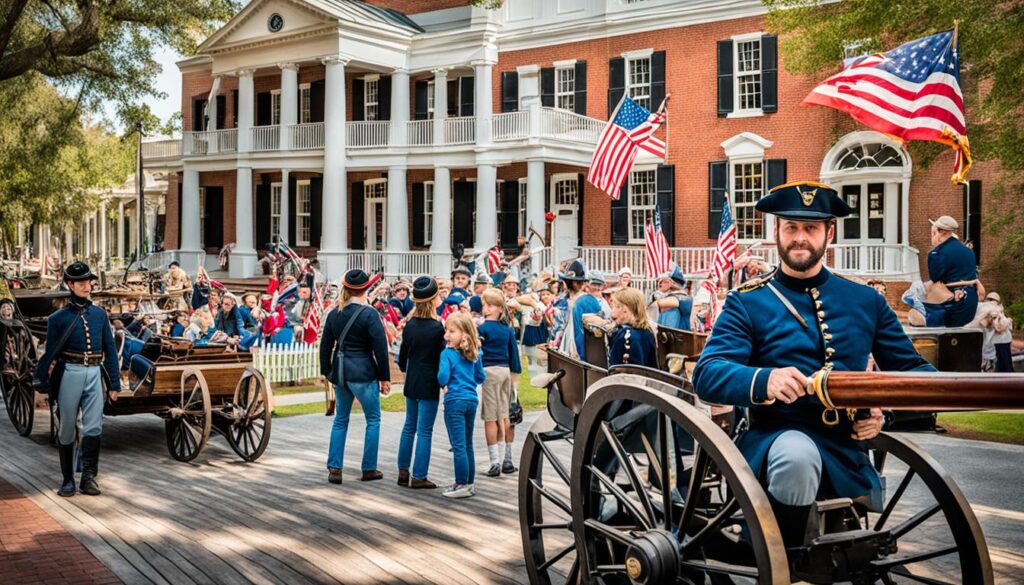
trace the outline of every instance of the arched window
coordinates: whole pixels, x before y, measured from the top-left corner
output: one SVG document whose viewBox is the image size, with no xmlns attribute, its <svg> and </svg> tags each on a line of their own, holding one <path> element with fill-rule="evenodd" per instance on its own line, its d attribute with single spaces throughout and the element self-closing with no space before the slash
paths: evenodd
<svg viewBox="0 0 1024 585">
<path fill-rule="evenodd" d="M 878 143 L 861 143 L 848 146 L 838 158 L 835 168 L 838 171 L 858 169 L 890 167 L 903 167 L 905 163 L 900 152 L 891 145 Z"/>
</svg>

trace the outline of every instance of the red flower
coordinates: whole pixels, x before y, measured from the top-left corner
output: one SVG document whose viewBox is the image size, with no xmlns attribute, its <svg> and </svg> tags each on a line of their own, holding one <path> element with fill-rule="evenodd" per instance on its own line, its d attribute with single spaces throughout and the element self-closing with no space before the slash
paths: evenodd
<svg viewBox="0 0 1024 585">
<path fill-rule="evenodd" d="M 545 219 L 548 223 L 553 222 L 556 216 L 553 212 L 550 211 L 545 214 Z"/>
</svg>

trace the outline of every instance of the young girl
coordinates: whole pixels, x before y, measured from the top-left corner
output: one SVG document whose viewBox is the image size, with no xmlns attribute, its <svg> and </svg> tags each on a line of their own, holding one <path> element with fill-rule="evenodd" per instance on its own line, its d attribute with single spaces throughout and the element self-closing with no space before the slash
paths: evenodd
<svg viewBox="0 0 1024 585">
<path fill-rule="evenodd" d="M 631 364 L 657 368 L 657 357 L 654 330 L 646 315 L 643 294 L 635 288 L 623 288 L 612 295 L 611 309 L 614 322 L 619 326 L 611 339 L 609 355 L 609 365 Z"/>
<path fill-rule="evenodd" d="M 448 347 L 441 352 L 437 381 L 444 389 L 444 417 L 454 458 L 455 483 L 445 490 L 443 496 L 451 498 L 466 498 L 475 494 L 475 459 L 473 449 L 473 435 L 474 419 L 479 401 L 476 389 L 486 379 L 480 355 L 480 341 L 470 316 L 464 313 L 454 313 L 446 320 L 444 338 Z"/>
<path fill-rule="evenodd" d="M 509 407 L 513 389 L 521 372 L 521 365 L 518 345 L 513 328 L 509 324 L 508 310 L 504 295 L 499 289 L 487 289 L 482 296 L 484 322 L 477 327 L 481 338 L 483 366 L 486 373 L 486 380 L 483 385 L 481 414 L 484 423 L 490 466 L 486 476 L 495 478 L 501 473 L 510 474 L 516 472 L 512 459 L 513 428 L 509 419 Z M 504 461 L 499 465 L 500 449 L 502 439 L 504 443 Z"/>
</svg>

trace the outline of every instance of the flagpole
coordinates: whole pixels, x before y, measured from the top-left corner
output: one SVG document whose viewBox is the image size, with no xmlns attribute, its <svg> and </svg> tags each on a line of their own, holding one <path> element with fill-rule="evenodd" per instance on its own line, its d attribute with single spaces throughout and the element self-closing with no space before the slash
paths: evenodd
<svg viewBox="0 0 1024 585">
<path fill-rule="evenodd" d="M 666 133 L 665 148 L 664 163 L 668 164 L 668 155 L 670 146 L 669 125 L 669 121 L 667 113 L 667 101 L 671 98 L 671 93 L 667 93 L 659 108 L 659 112 L 665 111 L 665 124 Z"/>
</svg>

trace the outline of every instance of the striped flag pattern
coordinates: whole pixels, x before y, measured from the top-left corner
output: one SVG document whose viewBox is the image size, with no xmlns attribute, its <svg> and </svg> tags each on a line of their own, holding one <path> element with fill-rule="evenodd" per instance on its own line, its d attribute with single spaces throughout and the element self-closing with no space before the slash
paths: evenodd
<svg viewBox="0 0 1024 585">
<path fill-rule="evenodd" d="M 801 103 L 831 107 L 848 113 L 855 119 L 875 130 L 903 140 L 937 141 L 955 149 L 956 155 L 953 182 L 962 183 L 971 164 L 970 148 L 967 136 L 964 101 L 959 78 L 959 55 L 955 30 L 950 30 L 906 43 L 890 51 L 856 59 L 843 70 L 815 87 Z"/>
<path fill-rule="evenodd" d="M 648 278 L 656 279 L 660 275 L 669 271 L 671 262 L 669 246 L 663 231 L 660 216 L 660 208 L 656 206 L 652 222 L 645 226 L 646 270 Z"/>
<path fill-rule="evenodd" d="M 616 200 L 619 200 L 621 187 L 629 173 L 640 149 L 644 150 L 662 158 L 666 156 L 666 142 L 652 136 L 666 120 L 662 105 L 657 112 L 653 113 L 639 105 L 628 96 L 624 96 L 615 115 L 602 132 L 599 138 L 588 173 L 587 180 Z"/>
<path fill-rule="evenodd" d="M 710 293 L 710 306 L 705 325 L 709 331 L 719 310 L 717 294 L 718 286 L 728 269 L 732 266 L 735 259 L 737 246 L 735 225 L 733 220 L 727 194 L 723 206 L 720 230 L 712 263 L 709 269 L 708 278 L 703 281 L 702 287 Z"/>
</svg>

